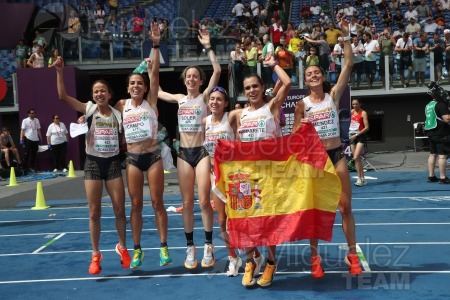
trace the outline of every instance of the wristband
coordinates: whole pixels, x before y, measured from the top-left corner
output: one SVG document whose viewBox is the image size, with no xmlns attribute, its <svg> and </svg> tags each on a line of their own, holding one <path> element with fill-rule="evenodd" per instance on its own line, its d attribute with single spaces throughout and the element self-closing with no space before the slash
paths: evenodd
<svg viewBox="0 0 450 300">
<path fill-rule="evenodd" d="M 160 48 L 160 46 L 158 45 L 153 45 L 153 48 L 156 49 Z"/>
<path fill-rule="evenodd" d="M 273 69 L 278 65 L 278 61 L 274 61 L 276 62 L 270 67 Z"/>
<path fill-rule="evenodd" d="M 345 37 L 344 36 L 343 41 L 347 41 L 351 40 L 352 37 L 350 35 Z"/>
<path fill-rule="evenodd" d="M 212 51 L 212 48 L 210 47 L 208 48 L 204 48 L 204 50 L 207 54 L 209 51 Z"/>
</svg>

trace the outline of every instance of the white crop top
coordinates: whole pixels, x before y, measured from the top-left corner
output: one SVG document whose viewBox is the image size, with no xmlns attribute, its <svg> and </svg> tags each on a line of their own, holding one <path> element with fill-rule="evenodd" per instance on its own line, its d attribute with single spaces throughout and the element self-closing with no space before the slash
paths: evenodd
<svg viewBox="0 0 450 300">
<path fill-rule="evenodd" d="M 314 103 L 310 101 L 309 96 L 303 99 L 305 106 L 304 105 L 305 118 L 310 119 L 316 130 L 321 140 L 322 139 L 328 139 L 338 137 L 340 136 L 339 125 L 339 119 L 337 110 L 333 100 L 330 95 L 326 93 L 324 100 L 319 103 Z"/>
<path fill-rule="evenodd" d="M 207 116 L 207 109 L 205 104 L 203 100 L 203 96 L 201 93 L 199 96 L 193 99 L 187 99 L 187 95 L 179 102 L 178 117 L 179 132 L 203 132 L 202 120 Z"/>
<path fill-rule="evenodd" d="M 127 99 L 123 111 L 123 124 L 125 136 L 126 143 L 133 143 L 148 139 L 155 139 L 156 137 L 158 125 L 157 115 L 148 102 L 144 100 L 138 107 L 134 107 L 131 102 L 131 99 Z"/>
<path fill-rule="evenodd" d="M 240 126 L 238 129 L 238 133 L 242 142 L 248 142 L 267 139 L 281 136 L 281 130 L 279 124 L 278 118 L 274 117 L 271 113 L 268 102 L 265 105 L 258 109 L 254 111 L 249 111 L 248 107 L 243 109 L 240 120 Z"/>
<path fill-rule="evenodd" d="M 218 139 L 229 140 L 235 140 L 234 132 L 228 121 L 228 114 L 229 113 L 225 112 L 221 121 L 219 124 L 215 125 L 212 124 L 212 114 L 206 118 L 205 131 L 205 140 L 203 145 L 208 152 L 211 158 L 213 158 L 216 145 Z"/>
<path fill-rule="evenodd" d="M 86 154 L 98 157 L 108 158 L 119 154 L 119 135 L 118 137 L 119 129 L 119 123 L 116 118 L 114 112 L 108 117 L 103 116 L 97 111 L 95 111 L 92 116 L 92 120 L 91 125 L 87 134 L 86 135 Z"/>
</svg>

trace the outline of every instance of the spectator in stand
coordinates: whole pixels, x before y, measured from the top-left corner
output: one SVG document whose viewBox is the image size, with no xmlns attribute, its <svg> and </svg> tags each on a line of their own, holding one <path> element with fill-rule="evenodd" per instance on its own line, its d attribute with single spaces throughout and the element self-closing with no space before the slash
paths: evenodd
<svg viewBox="0 0 450 300">
<path fill-rule="evenodd" d="M 286 41 L 286 45 L 288 45 L 292 37 L 294 36 L 295 32 L 295 27 L 294 23 L 290 22 L 292 23 L 288 23 L 287 26 L 285 34 Z"/>
<path fill-rule="evenodd" d="M 360 35 L 363 31 L 364 27 L 362 25 L 358 24 L 358 18 L 357 16 L 353 16 L 350 21 L 349 26 L 350 35 L 353 37 Z"/>
<path fill-rule="evenodd" d="M 396 43 L 395 38 L 391 35 L 389 30 L 385 29 L 378 40 L 380 51 L 379 72 L 383 86 L 385 88 L 385 60 L 387 56 L 388 58 L 389 80 L 389 85 L 391 88 L 393 84 L 394 64 L 394 51 Z"/>
<path fill-rule="evenodd" d="M 25 44 L 23 39 L 20 39 L 18 44 L 15 49 L 15 54 L 17 58 L 18 69 L 19 68 L 26 68 L 27 64 L 27 59 L 26 57 L 28 52 L 28 48 Z"/>
<path fill-rule="evenodd" d="M 443 56 L 445 49 L 445 44 L 444 40 L 439 36 L 441 35 L 437 32 L 433 34 L 433 38 L 430 42 L 429 40 L 430 48 L 429 48 L 434 54 L 435 78 L 438 80 L 440 79 L 442 75 L 443 61 Z"/>
<path fill-rule="evenodd" d="M 420 24 L 417 23 L 415 18 L 411 17 L 413 18 L 410 18 L 410 23 L 406 26 L 405 31 L 409 33 L 412 39 L 414 39 L 418 37 L 421 31 L 421 27 Z"/>
<path fill-rule="evenodd" d="M 133 35 L 136 37 L 143 37 L 142 35 L 144 27 L 144 19 L 140 17 L 140 15 L 139 13 L 135 13 L 133 20 L 132 18 L 133 30 Z"/>
<path fill-rule="evenodd" d="M 439 5 L 438 1 L 434 0 L 432 1 L 431 2 L 430 11 L 430 15 L 433 16 L 435 16 L 439 9 Z"/>
<path fill-rule="evenodd" d="M 98 24 L 98 31 L 95 32 L 97 36 L 97 37 L 100 41 L 100 49 L 102 56 L 103 59 L 109 59 L 110 57 L 110 46 L 111 38 L 110 33 L 107 29 L 106 31 L 104 24 L 100 24 L 99 26 Z"/>
<path fill-rule="evenodd" d="M 267 24 L 265 20 L 263 20 L 260 25 L 258 31 L 258 36 L 261 38 L 265 35 L 269 33 L 269 26 L 268 28 Z"/>
<path fill-rule="evenodd" d="M 159 21 L 159 26 L 161 38 L 161 40 L 165 40 L 165 41 L 169 40 L 170 36 L 169 37 L 170 30 L 167 19 L 161 18 Z"/>
<path fill-rule="evenodd" d="M 397 0 L 390 0 L 388 7 L 390 11 L 395 11 L 400 8 L 399 1 Z"/>
<path fill-rule="evenodd" d="M 396 43 L 395 51 L 400 54 L 399 70 L 400 74 L 400 79 L 403 87 L 408 88 L 412 75 L 413 68 L 412 67 L 412 41 L 407 32 L 404 32 L 403 36 L 397 40 L 397 45 Z M 405 68 L 409 69 L 408 70 L 408 77 L 405 83 L 404 72 Z"/>
<path fill-rule="evenodd" d="M 372 35 L 372 39 L 378 41 L 379 37 L 379 33 L 378 35 L 376 27 L 375 25 L 371 25 L 370 32 Z"/>
<path fill-rule="evenodd" d="M 290 39 L 288 47 L 294 54 L 297 58 L 297 53 L 299 50 L 299 45 L 304 44 L 304 38 L 300 39 L 299 35 L 299 31 L 295 30 L 297 31 L 294 31 L 294 34 L 293 38 Z"/>
<path fill-rule="evenodd" d="M 423 31 L 429 34 L 435 33 L 438 29 L 441 30 L 443 29 L 441 25 L 440 27 L 434 20 L 431 16 L 430 16 L 425 19 L 421 21 L 420 20 L 420 25 L 422 25 L 423 29 Z"/>
<path fill-rule="evenodd" d="M 311 29 L 313 28 L 312 23 L 311 23 L 309 18 L 303 18 L 299 25 L 297 29 L 299 32 L 299 34 L 308 33 L 310 33 Z M 319 25 L 320 27 L 320 24 Z"/>
<path fill-rule="evenodd" d="M 310 37 L 313 40 L 318 40 L 321 34 L 324 34 L 324 30 L 320 23 L 317 23 L 312 29 Z"/>
<path fill-rule="evenodd" d="M 445 15 L 444 15 L 442 10 L 439 10 L 435 16 L 434 17 L 435 22 L 440 26 L 445 27 L 447 26 Z"/>
<path fill-rule="evenodd" d="M 137 12 L 139 16 L 139 17 L 144 20 L 146 19 L 147 15 L 147 14 L 144 8 L 140 6 L 140 3 L 138 2 L 136 2 L 135 7 L 133 9 L 133 16 L 135 16 Z"/>
<path fill-rule="evenodd" d="M 321 9 L 321 13 L 325 13 L 327 15 L 331 15 L 332 11 L 332 7 L 331 7 L 329 2 L 328 1 L 324 1 L 322 4 Z"/>
<path fill-rule="evenodd" d="M 342 35 L 342 33 L 339 29 L 335 28 L 335 26 L 333 22 L 329 22 L 328 24 L 328 28 L 329 29 L 325 30 L 326 38 L 326 40 L 330 47 L 330 49 L 334 49 L 334 45 L 338 43 L 337 42 L 338 37 Z"/>
<path fill-rule="evenodd" d="M 110 15 L 112 25 L 114 26 L 116 25 L 117 11 L 118 13 L 119 0 L 108 0 L 109 12 L 109 17 Z"/>
<path fill-rule="evenodd" d="M 324 27 L 329 23 L 329 19 L 327 15 L 324 14 L 326 13 L 321 13 L 319 18 L 318 21 L 321 25 L 323 27 Z"/>
<path fill-rule="evenodd" d="M 413 67 L 415 74 L 416 86 L 421 87 L 425 84 L 425 73 L 427 65 L 426 62 L 426 57 L 429 50 L 428 36 L 426 32 L 421 32 L 418 38 L 414 39 L 413 44 L 413 53 L 414 57 L 413 62 Z"/>
<path fill-rule="evenodd" d="M 243 92 L 243 88 L 242 84 L 243 80 L 243 73 L 245 61 L 245 55 L 244 51 L 242 51 L 240 44 L 241 43 L 236 43 L 235 47 L 233 51 L 231 51 L 230 55 L 231 61 L 233 65 L 234 74 L 235 78 L 235 82 L 237 83 L 237 89 L 239 94 Z"/>
<path fill-rule="evenodd" d="M 53 50 L 50 57 L 48 61 L 48 66 L 49 68 L 54 67 L 54 65 L 59 56 L 59 52 L 58 49 L 53 49 Z"/>
<path fill-rule="evenodd" d="M 261 24 L 262 21 L 265 21 L 267 25 L 268 15 L 268 11 L 263 4 L 260 4 L 259 6 L 259 10 L 260 12 L 258 18 L 258 24 Z"/>
<path fill-rule="evenodd" d="M 37 45 L 41 46 L 42 50 L 42 53 L 46 53 L 45 52 L 48 46 L 48 44 L 45 37 L 41 35 L 40 31 L 36 30 L 35 35 L 35 39 L 33 40 L 33 44 L 34 46 Z"/>
<path fill-rule="evenodd" d="M 11 154 L 14 155 L 15 158 L 19 167 L 22 165 L 21 161 L 18 149 L 17 149 L 13 140 L 11 136 L 10 137 L 10 132 L 8 128 L 6 127 L 2 127 L 2 132 L 0 136 L 0 152 L 3 152 L 7 168 L 11 168 L 11 162 L 10 158 Z"/>
<path fill-rule="evenodd" d="M 250 8 L 252 15 L 255 20 L 258 19 L 260 12 L 259 5 L 258 1 L 254 0 L 252 0 L 250 3 Z"/>
<path fill-rule="evenodd" d="M 389 2 L 388 4 L 387 0 L 381 0 L 381 2 L 377 4 L 378 10 L 381 11 L 386 11 L 384 10 L 389 9 Z"/>
<path fill-rule="evenodd" d="M 305 68 L 307 68 L 311 66 L 319 66 L 319 58 L 317 55 L 317 51 L 315 47 L 313 45 L 309 50 L 309 54 L 306 58 L 305 64 Z"/>
<path fill-rule="evenodd" d="M 411 5 L 413 4 L 409 5 L 408 9 L 405 13 L 404 16 L 406 21 L 407 20 L 411 20 L 411 18 L 417 19 L 418 15 L 418 12 L 415 10 L 413 5 Z"/>
<path fill-rule="evenodd" d="M 257 47 L 255 47 L 251 41 L 247 41 L 244 43 L 245 51 L 245 58 L 244 77 L 245 77 L 251 74 L 256 74 L 257 72 Z"/>
<path fill-rule="evenodd" d="M 363 35 L 365 52 L 364 59 L 364 66 L 366 77 L 366 79 L 370 89 L 372 89 L 375 78 L 377 67 L 376 63 L 377 59 L 376 53 L 380 52 L 378 41 L 374 40 L 370 32 L 365 32 Z"/>
<path fill-rule="evenodd" d="M 24 149 L 24 155 L 23 164 L 24 170 L 28 173 L 34 173 L 36 158 L 40 141 L 42 141 L 41 128 L 39 120 L 35 116 L 35 109 L 28 109 L 28 117 L 23 120 L 21 125 L 20 140 L 20 144 Z"/>
<path fill-rule="evenodd" d="M 403 25 L 404 21 L 404 18 L 402 14 L 401 13 L 400 9 L 396 9 L 395 12 L 395 14 L 392 19 L 393 21 L 393 25 L 397 25 L 398 26 Z"/>
<path fill-rule="evenodd" d="M 258 59 L 263 62 L 261 70 L 261 77 L 267 88 L 273 88 L 274 84 L 272 77 L 273 71 L 271 67 L 267 64 L 264 64 L 265 61 L 269 61 L 270 59 L 274 54 L 274 45 L 270 40 L 268 34 L 264 35 L 262 40 L 264 45 L 261 56 Z"/>
<path fill-rule="evenodd" d="M 302 60 L 303 70 L 298 70 L 298 72 L 300 72 L 304 71 L 306 64 L 306 56 L 307 52 L 305 50 L 305 44 L 299 44 L 298 46 L 298 50 L 295 54 L 296 57 L 298 61 Z"/>
<path fill-rule="evenodd" d="M 278 18 L 282 20 L 283 24 L 285 21 L 285 15 L 286 9 L 284 0 L 270 0 L 269 5 L 269 9 L 272 13 L 272 16 L 278 19 Z"/>
<path fill-rule="evenodd" d="M 379 10 L 377 6 L 376 6 L 374 1 L 370 1 L 370 5 L 365 8 L 365 15 L 371 17 L 369 16 L 379 15 Z"/>
<path fill-rule="evenodd" d="M 69 133 L 64 123 L 60 122 L 59 115 L 55 114 L 52 119 L 53 121 L 49 126 L 46 134 L 48 147 L 52 154 L 54 168 L 53 172 L 64 171 L 62 172 L 67 172 L 66 168 L 67 164 L 65 160 L 66 158 L 67 146 Z"/>
<path fill-rule="evenodd" d="M 338 38 L 338 42 L 334 47 L 331 57 L 332 57 L 332 62 L 334 63 L 335 67 L 336 81 L 338 81 L 341 71 L 342 61 L 344 53 L 344 42 L 342 37 L 340 37 Z"/>
<path fill-rule="evenodd" d="M 130 31 L 128 27 L 126 20 L 122 20 L 121 23 L 116 31 L 119 37 L 123 42 L 122 43 L 123 48 L 122 52 L 122 56 L 126 57 L 126 58 L 130 59 L 132 55 L 131 50 L 130 35 Z"/>
<path fill-rule="evenodd" d="M 450 1 L 448 0 L 440 0 L 440 6 L 443 11 L 447 11 L 450 10 Z"/>
<path fill-rule="evenodd" d="M 36 45 L 36 52 L 31 55 L 27 62 L 27 65 L 33 68 L 45 68 L 44 61 L 43 47 L 39 45 Z"/>
<path fill-rule="evenodd" d="M 280 44 L 275 50 L 275 55 L 277 58 L 279 65 L 286 73 L 291 79 L 293 74 L 293 69 L 294 53 L 287 48 L 286 39 L 283 35 L 280 39 Z"/>
<path fill-rule="evenodd" d="M 274 48 L 278 47 L 280 44 L 280 39 L 283 34 L 284 34 L 282 24 L 282 20 L 277 18 L 275 23 L 271 25 L 270 30 L 270 38 L 273 44 L 274 44 Z"/>
<path fill-rule="evenodd" d="M 235 16 L 238 20 L 238 22 L 242 23 L 244 20 L 244 14 L 243 16 L 244 10 L 244 5 L 240 2 L 242 2 L 241 0 L 237 0 L 237 2 L 233 8 L 232 11 L 232 16 Z"/>
<path fill-rule="evenodd" d="M 331 53 L 330 47 L 326 40 L 326 35 L 327 34 L 323 33 L 319 35 L 319 40 L 312 40 L 305 36 L 305 40 L 309 43 L 318 46 L 319 62 L 319 66 L 325 71 L 323 72 L 328 72 L 329 68 L 329 57 Z"/>
<path fill-rule="evenodd" d="M 320 6 L 318 5 L 316 1 L 313 1 L 311 5 L 310 10 L 311 14 L 316 16 L 320 15 L 320 14 L 322 10 Z"/>
<path fill-rule="evenodd" d="M 360 22 L 360 26 L 361 24 L 364 28 L 363 27 L 362 32 L 366 32 L 369 31 L 370 33 L 370 29 L 373 24 L 373 23 L 369 16 L 365 16 L 364 19 L 363 18 Z"/>
<path fill-rule="evenodd" d="M 99 25 L 104 25 L 105 23 L 105 12 L 103 8 L 102 8 L 100 4 L 96 4 L 93 14 L 94 18 L 94 22 L 98 30 L 99 30 Z"/>
<path fill-rule="evenodd" d="M 398 28 L 392 35 L 395 39 L 397 43 L 398 39 L 402 37 L 405 31 L 405 26 L 403 24 L 399 24 L 398 27 Z"/>
<path fill-rule="evenodd" d="M 358 36 L 354 36 L 356 37 L 353 37 L 351 47 L 352 45 L 353 60 L 353 64 L 351 77 L 350 82 L 352 83 L 352 87 L 355 88 L 355 87 L 359 88 L 364 67 L 362 54 L 365 52 L 364 48 Z M 355 86 L 355 72 L 357 78 Z"/>
<path fill-rule="evenodd" d="M 345 9 L 344 7 L 343 11 L 345 15 L 350 17 L 351 16 L 358 16 L 359 13 L 357 9 L 352 6 L 351 5 L 351 1 L 350 3 L 349 1 L 345 3 Z"/>
<path fill-rule="evenodd" d="M 385 9 L 381 17 L 381 22 L 385 27 L 389 27 L 391 26 L 392 18 L 389 9 Z"/>
<path fill-rule="evenodd" d="M 416 10 L 419 18 L 423 17 L 427 17 L 431 16 L 431 14 L 429 6 L 427 5 L 425 0 L 421 0 L 419 5 L 417 6 L 416 6 L 415 10 Z"/>
<path fill-rule="evenodd" d="M 87 0 L 80 0 L 79 6 L 78 7 L 78 11 L 81 27 L 82 31 L 84 34 L 88 34 L 89 32 L 89 27 L 90 7 L 90 2 Z"/>
<path fill-rule="evenodd" d="M 308 18 L 311 17 L 312 13 L 309 6 L 308 6 L 307 2 L 303 2 L 303 4 L 300 10 L 300 19 Z"/>
</svg>

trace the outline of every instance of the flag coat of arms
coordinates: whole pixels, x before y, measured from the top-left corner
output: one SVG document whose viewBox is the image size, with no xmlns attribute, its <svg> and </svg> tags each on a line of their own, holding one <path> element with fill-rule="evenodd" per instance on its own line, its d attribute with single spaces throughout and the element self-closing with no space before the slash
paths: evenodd
<svg viewBox="0 0 450 300">
<path fill-rule="evenodd" d="M 276 245 L 286 242 L 314 238 L 330 241 L 338 203 L 341 192 L 341 183 L 323 145 L 312 124 L 304 124 L 296 133 L 282 137 L 252 142 L 242 142 L 219 140 L 215 152 L 214 172 L 215 176 L 214 192 L 226 203 L 227 222 L 230 244 L 233 248 L 240 248 L 266 245 Z"/>
</svg>

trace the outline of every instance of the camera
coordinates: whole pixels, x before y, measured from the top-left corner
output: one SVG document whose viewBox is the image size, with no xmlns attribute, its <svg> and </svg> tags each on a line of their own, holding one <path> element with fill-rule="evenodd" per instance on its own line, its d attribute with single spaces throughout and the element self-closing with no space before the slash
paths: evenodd
<svg viewBox="0 0 450 300">
<path fill-rule="evenodd" d="M 450 100 L 450 98 L 447 91 L 439 85 L 439 81 L 437 82 L 431 81 L 427 86 L 429 90 L 428 89 L 428 93 L 434 100 L 446 103 L 448 104 Z"/>
<path fill-rule="evenodd" d="M 300 36 L 299 38 L 300 40 L 304 40 L 304 36 Z"/>
</svg>

